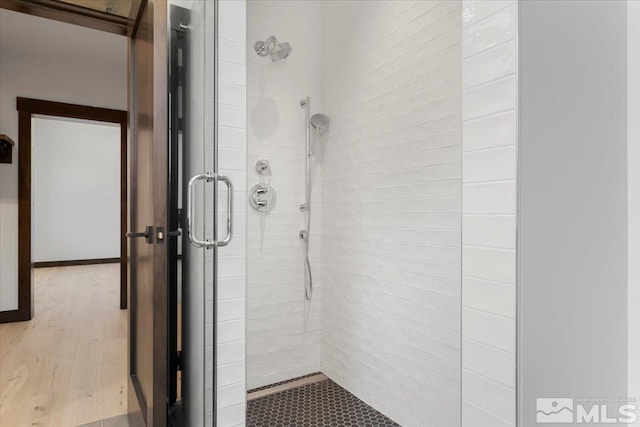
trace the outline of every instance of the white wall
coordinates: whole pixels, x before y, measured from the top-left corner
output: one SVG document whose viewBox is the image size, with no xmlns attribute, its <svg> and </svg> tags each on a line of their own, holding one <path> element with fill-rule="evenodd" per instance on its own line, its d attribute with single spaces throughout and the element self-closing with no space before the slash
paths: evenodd
<svg viewBox="0 0 640 427">
<path fill-rule="evenodd" d="M 16 96 L 126 110 L 126 38 L 120 36 L 0 9 L 0 129 L 18 142 L 18 114 L 16 110 Z M 17 199 L 18 185 L 17 146 L 14 150 L 14 160 L 12 165 L 0 164 L 0 311 L 17 309 Z"/>
<path fill-rule="evenodd" d="M 248 54 L 247 74 L 248 122 L 247 190 L 260 181 L 255 171 L 255 162 L 262 158 L 270 161 L 273 175 L 271 183 L 277 194 L 277 205 L 267 216 L 248 210 L 247 338 L 247 385 L 249 389 L 314 372 L 320 371 L 320 312 L 322 293 L 320 270 L 321 204 L 321 149 L 313 159 L 313 186 L 310 260 L 314 279 L 314 291 L 311 303 L 305 302 L 302 241 L 298 237 L 299 231 L 306 228 L 298 205 L 305 200 L 305 113 L 299 102 L 307 95 L 311 97 L 312 113 L 321 111 L 321 10 L 319 1 L 256 1 L 247 2 L 248 35 L 246 46 Z M 273 34 L 281 41 L 291 43 L 293 53 L 284 61 L 274 63 L 267 57 L 260 57 L 254 53 L 253 46 L 256 41 L 265 39 Z"/>
<path fill-rule="evenodd" d="M 120 254 L 120 125 L 46 117 L 34 117 L 32 121 L 32 203 L 33 225 L 33 258 L 34 262 L 109 258 L 118 258 Z"/>
<path fill-rule="evenodd" d="M 628 244 L 628 291 L 629 363 L 628 369 L 629 385 L 628 397 L 640 398 L 640 265 L 637 261 L 640 257 L 640 168 L 637 161 L 640 157 L 640 102 L 640 39 L 640 1 L 627 1 L 628 22 L 627 53 L 628 69 L 627 73 L 628 113 L 628 145 L 627 152 L 629 213 L 628 214 L 629 239 Z"/>
<path fill-rule="evenodd" d="M 520 303 L 519 347 L 520 427 L 535 426 L 535 397 L 619 397 L 627 394 L 627 295 L 627 214 L 627 2 L 591 1 L 520 2 L 519 41 L 519 252 L 518 256 Z"/>
<path fill-rule="evenodd" d="M 322 228 L 323 286 L 322 331 L 322 370 L 332 379 L 403 426 L 460 426 L 460 302 L 461 236 L 461 2 L 324 1 L 323 11 L 323 110 L 332 120 L 323 160 Z"/>
<path fill-rule="evenodd" d="M 517 0 L 463 0 L 463 23 L 463 148 L 462 305 L 462 426 L 497 427 L 515 426 L 516 330 L 516 178 L 517 82 L 516 73 L 517 51 Z"/>
</svg>

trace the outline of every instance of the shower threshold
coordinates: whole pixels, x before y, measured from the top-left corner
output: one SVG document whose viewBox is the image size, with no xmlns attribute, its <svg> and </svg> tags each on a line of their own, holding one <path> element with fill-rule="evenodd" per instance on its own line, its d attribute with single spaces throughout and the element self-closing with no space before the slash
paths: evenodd
<svg viewBox="0 0 640 427">
<path fill-rule="evenodd" d="M 247 397 L 247 427 L 313 427 L 317 426 L 354 427 L 375 427 L 400 426 L 321 373 L 315 373 L 309 375 L 255 389 L 249 391 Z"/>
</svg>

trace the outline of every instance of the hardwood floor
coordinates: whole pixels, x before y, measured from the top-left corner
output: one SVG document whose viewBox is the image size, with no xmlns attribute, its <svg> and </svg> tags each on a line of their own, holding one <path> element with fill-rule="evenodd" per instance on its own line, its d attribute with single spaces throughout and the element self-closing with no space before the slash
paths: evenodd
<svg viewBox="0 0 640 427">
<path fill-rule="evenodd" d="M 35 316 L 30 322 L 0 324 L 0 427 L 40 426 L 45 427 L 73 427 L 126 413 L 126 310 L 119 310 L 119 265 L 114 264 L 35 269 Z"/>
</svg>

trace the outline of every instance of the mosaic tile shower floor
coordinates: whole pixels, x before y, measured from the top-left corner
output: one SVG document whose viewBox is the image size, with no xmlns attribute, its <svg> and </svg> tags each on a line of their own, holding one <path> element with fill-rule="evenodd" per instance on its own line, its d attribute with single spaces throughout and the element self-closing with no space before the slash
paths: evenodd
<svg viewBox="0 0 640 427">
<path fill-rule="evenodd" d="M 287 390 L 248 401 L 247 427 L 387 427 L 399 425 L 377 411 L 331 380 L 327 379 L 322 381 Z"/>
</svg>

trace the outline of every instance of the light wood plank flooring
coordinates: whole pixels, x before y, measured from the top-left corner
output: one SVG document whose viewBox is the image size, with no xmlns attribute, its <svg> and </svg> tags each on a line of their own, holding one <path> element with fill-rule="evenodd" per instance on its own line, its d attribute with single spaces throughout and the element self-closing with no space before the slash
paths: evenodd
<svg viewBox="0 0 640 427">
<path fill-rule="evenodd" d="M 29 426 L 56 427 L 73 427 L 126 413 L 126 310 L 119 310 L 119 264 L 113 264 L 35 269 L 35 317 L 31 321 L 0 325 L 0 426 L 15 427 Z"/>
</svg>

